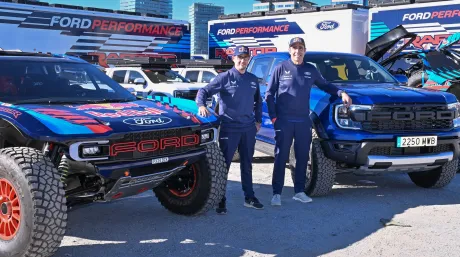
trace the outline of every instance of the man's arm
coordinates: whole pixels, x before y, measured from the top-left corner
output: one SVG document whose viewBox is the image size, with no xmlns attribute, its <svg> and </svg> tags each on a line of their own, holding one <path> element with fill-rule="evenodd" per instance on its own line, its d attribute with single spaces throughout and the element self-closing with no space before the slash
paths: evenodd
<svg viewBox="0 0 460 257">
<path fill-rule="evenodd" d="M 273 121 L 277 117 L 274 97 L 276 94 L 278 90 L 279 86 L 279 77 L 281 66 L 282 65 L 278 65 L 274 70 L 269 82 L 267 88 L 265 95 L 265 99 L 266 101 L 270 119 L 271 120 Z"/>
<path fill-rule="evenodd" d="M 262 98 L 260 92 L 260 87 L 257 81 L 257 88 L 254 97 L 255 107 L 254 105 L 255 118 L 257 123 L 261 123 L 262 121 Z"/>
<path fill-rule="evenodd" d="M 338 88 L 334 85 L 326 81 L 319 71 L 316 69 L 315 68 L 314 82 L 320 89 L 332 95 L 336 95 L 340 96 L 341 95 L 337 95 L 340 93 Z"/>
<path fill-rule="evenodd" d="M 215 77 L 216 78 L 204 87 L 200 89 L 199 90 L 196 97 L 195 102 L 196 102 L 198 107 L 205 106 L 206 106 L 206 100 L 211 96 L 220 92 L 222 88 L 222 77 L 220 73 L 219 75 Z"/>
</svg>

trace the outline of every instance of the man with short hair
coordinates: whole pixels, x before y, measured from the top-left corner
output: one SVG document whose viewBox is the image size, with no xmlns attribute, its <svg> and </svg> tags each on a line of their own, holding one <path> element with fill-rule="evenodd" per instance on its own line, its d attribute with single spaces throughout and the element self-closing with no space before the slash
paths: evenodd
<svg viewBox="0 0 460 257">
<path fill-rule="evenodd" d="M 219 114 L 221 121 L 219 137 L 219 144 L 225 159 L 228 170 L 231 164 L 232 159 L 236 150 L 239 149 L 242 187 L 244 192 L 245 197 L 244 206 L 263 210 L 263 206 L 255 196 L 253 189 L 252 176 L 252 161 L 255 149 L 256 135 L 260 128 L 262 119 L 262 101 L 257 77 L 253 74 L 245 71 L 249 63 L 250 56 L 248 47 L 242 46 L 237 46 L 232 59 L 234 63 L 234 67 L 226 72 L 221 73 L 211 82 L 206 86 L 200 89 L 196 98 L 196 102 L 199 107 L 199 115 L 206 117 L 210 114 L 206 106 L 206 99 L 215 94 L 219 94 Z M 216 210 L 220 214 L 226 214 L 227 210 L 226 205 L 226 198 L 225 195 Z"/>
<path fill-rule="evenodd" d="M 351 99 L 346 93 L 324 79 L 318 70 L 312 65 L 304 62 L 304 58 L 306 50 L 304 39 L 298 37 L 290 39 L 289 46 L 290 59 L 282 62 L 274 69 L 266 91 L 266 99 L 269 115 L 274 125 L 276 145 L 275 146 L 275 158 L 272 181 L 273 193 L 271 204 L 277 206 L 281 205 L 281 195 L 284 184 L 285 176 L 285 164 L 288 159 L 293 139 L 296 162 L 294 184 L 294 189 L 295 193 L 293 199 L 305 203 L 313 201 L 305 193 L 306 173 L 312 136 L 311 131 L 312 127 L 312 123 L 309 116 L 310 112 L 309 103 L 311 87 L 315 84 L 322 90 L 332 95 L 338 95 L 347 106 L 351 105 Z"/>
</svg>

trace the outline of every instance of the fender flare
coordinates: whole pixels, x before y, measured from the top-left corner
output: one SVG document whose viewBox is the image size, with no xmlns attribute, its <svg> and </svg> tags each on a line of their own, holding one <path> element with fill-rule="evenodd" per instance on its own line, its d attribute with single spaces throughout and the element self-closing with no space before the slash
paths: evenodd
<svg viewBox="0 0 460 257">
<path fill-rule="evenodd" d="M 310 118 L 312 122 L 312 126 L 315 130 L 317 134 L 320 139 L 329 139 L 329 138 L 322 124 L 320 119 L 316 113 L 312 111 L 310 114 Z"/>
</svg>

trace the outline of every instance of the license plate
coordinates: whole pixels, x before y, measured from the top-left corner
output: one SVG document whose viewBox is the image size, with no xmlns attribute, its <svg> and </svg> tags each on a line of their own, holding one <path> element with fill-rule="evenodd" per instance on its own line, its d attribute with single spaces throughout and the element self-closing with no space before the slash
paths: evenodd
<svg viewBox="0 0 460 257">
<path fill-rule="evenodd" d="M 419 136 L 417 137 L 398 137 L 397 140 L 397 147 L 412 147 L 431 146 L 436 146 L 437 144 L 437 136 Z"/>
</svg>

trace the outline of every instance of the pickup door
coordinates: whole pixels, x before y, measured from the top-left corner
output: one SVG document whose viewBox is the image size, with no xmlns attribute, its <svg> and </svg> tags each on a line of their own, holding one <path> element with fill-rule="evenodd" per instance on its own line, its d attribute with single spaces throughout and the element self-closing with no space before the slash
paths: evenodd
<svg viewBox="0 0 460 257">
<path fill-rule="evenodd" d="M 262 121 L 262 125 L 260 130 L 257 135 L 257 139 L 270 143 L 274 143 L 275 134 L 273 125 L 269 117 L 267 105 L 265 101 L 265 95 L 267 88 L 267 86 L 274 68 L 281 62 L 285 60 L 284 58 L 263 57 L 261 58 L 255 58 L 248 68 L 248 71 L 252 73 L 258 77 L 260 81 L 260 88 L 261 96 L 263 100 Z"/>
</svg>

